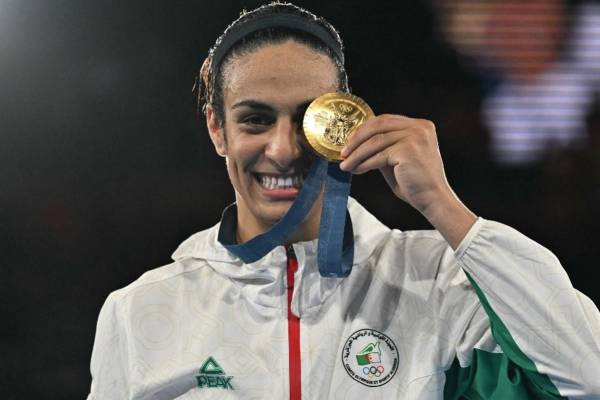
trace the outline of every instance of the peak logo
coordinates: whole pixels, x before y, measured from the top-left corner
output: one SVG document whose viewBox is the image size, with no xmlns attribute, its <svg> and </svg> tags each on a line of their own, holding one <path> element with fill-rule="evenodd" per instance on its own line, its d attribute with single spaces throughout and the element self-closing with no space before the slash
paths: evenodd
<svg viewBox="0 0 600 400">
<path fill-rule="evenodd" d="M 209 357 L 200 368 L 199 373 L 196 377 L 197 384 L 199 388 L 219 388 L 232 390 L 234 389 L 231 383 L 233 376 L 226 376 L 225 372 L 221 366 L 211 357 Z"/>
</svg>

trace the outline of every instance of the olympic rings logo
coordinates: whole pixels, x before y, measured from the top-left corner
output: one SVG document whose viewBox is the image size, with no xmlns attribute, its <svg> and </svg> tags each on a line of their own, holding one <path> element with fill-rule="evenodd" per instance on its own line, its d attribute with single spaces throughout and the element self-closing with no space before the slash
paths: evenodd
<svg viewBox="0 0 600 400">
<path fill-rule="evenodd" d="M 380 365 L 376 367 L 374 366 L 369 366 L 371 367 L 365 366 L 362 370 L 363 374 L 367 376 L 368 378 L 372 379 L 380 377 L 383 374 L 384 370 L 384 365 Z"/>
</svg>

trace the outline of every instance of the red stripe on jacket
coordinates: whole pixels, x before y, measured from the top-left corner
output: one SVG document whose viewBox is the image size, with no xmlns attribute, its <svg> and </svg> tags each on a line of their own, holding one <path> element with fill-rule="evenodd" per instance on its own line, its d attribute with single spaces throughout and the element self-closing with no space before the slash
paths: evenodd
<svg viewBox="0 0 600 400">
<path fill-rule="evenodd" d="M 289 376 L 290 400 L 301 400 L 301 369 L 300 346 L 300 323 L 299 318 L 294 315 L 291 310 L 291 306 L 294 283 L 294 274 L 298 268 L 297 260 L 292 249 L 288 247 L 287 254 L 287 292 L 288 314 L 288 332 L 289 354 Z"/>
</svg>

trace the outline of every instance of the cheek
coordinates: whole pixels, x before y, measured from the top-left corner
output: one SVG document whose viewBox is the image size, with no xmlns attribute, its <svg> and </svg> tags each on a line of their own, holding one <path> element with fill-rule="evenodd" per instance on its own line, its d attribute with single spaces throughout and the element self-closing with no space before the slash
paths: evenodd
<svg viewBox="0 0 600 400">
<path fill-rule="evenodd" d="M 227 154 L 228 170 L 237 174 L 244 173 L 252 171 L 253 167 L 259 162 L 263 153 L 264 145 L 258 136 L 246 135 L 240 135 L 228 143 Z"/>
</svg>

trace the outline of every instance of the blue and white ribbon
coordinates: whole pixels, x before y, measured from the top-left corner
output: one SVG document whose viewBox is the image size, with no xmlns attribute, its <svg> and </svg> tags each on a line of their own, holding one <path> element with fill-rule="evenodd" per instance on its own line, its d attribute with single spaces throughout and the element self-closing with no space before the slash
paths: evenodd
<svg viewBox="0 0 600 400">
<path fill-rule="evenodd" d="M 268 231 L 255 237 L 244 244 L 224 245 L 227 249 L 246 263 L 252 263 L 263 257 L 278 245 L 282 245 L 304 220 L 312 208 L 319 195 L 324 184 L 324 191 L 319 232 L 318 255 L 318 266 L 321 275 L 325 277 L 344 277 L 350 274 L 353 261 L 353 238 L 352 225 L 346 211 L 351 181 L 351 174 L 340 170 L 339 163 L 316 158 L 304 182 L 300 192 L 285 216 Z M 350 244 L 344 249 L 344 242 Z"/>
</svg>

